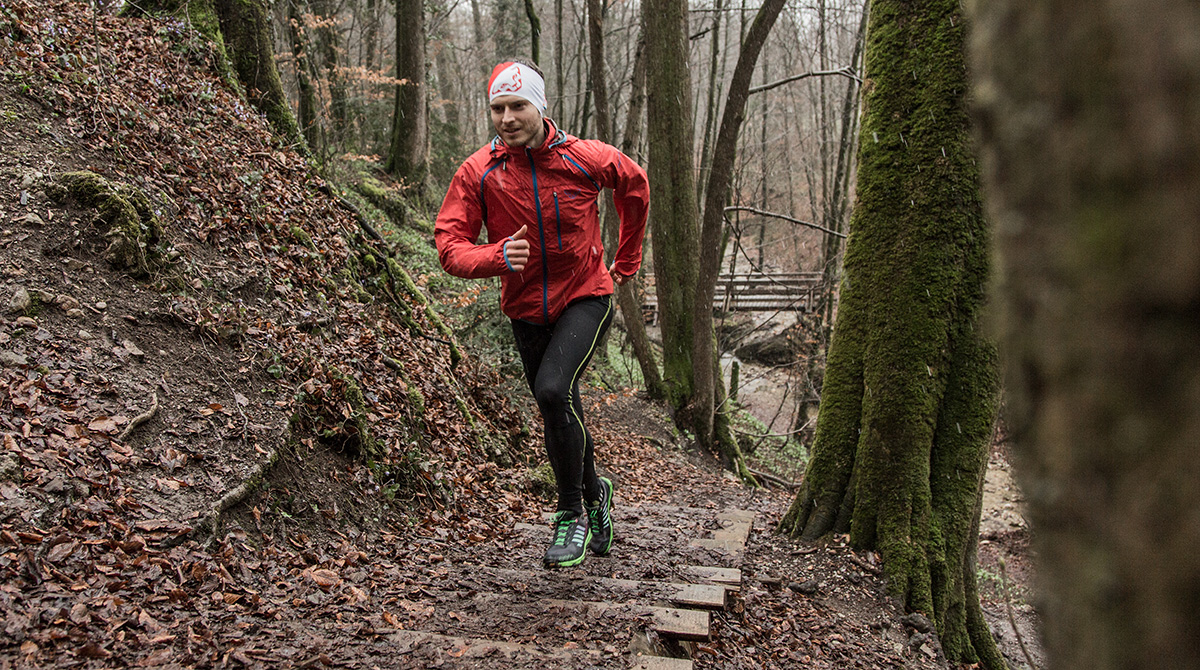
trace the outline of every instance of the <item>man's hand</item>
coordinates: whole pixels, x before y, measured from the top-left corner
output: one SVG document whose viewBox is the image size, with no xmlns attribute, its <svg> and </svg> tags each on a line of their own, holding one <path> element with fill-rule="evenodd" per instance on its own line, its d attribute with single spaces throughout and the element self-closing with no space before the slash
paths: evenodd
<svg viewBox="0 0 1200 670">
<path fill-rule="evenodd" d="M 622 286 L 628 282 L 634 275 L 623 275 L 616 271 L 614 262 L 608 269 L 610 276 L 617 285 Z"/>
<path fill-rule="evenodd" d="M 527 225 L 523 225 L 519 230 L 508 238 L 503 247 L 505 260 L 513 272 L 521 272 L 527 264 L 530 253 L 530 246 L 528 240 L 524 239 L 527 232 Z"/>
</svg>

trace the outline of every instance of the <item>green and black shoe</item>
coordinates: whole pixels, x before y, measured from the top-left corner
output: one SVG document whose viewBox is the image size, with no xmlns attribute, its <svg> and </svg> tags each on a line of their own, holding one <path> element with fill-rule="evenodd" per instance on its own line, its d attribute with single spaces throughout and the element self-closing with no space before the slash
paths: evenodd
<svg viewBox="0 0 1200 670">
<path fill-rule="evenodd" d="M 591 539 L 588 515 L 580 515 L 572 511 L 560 511 L 555 515 L 553 540 L 544 557 L 544 563 L 547 568 L 570 567 L 580 564 L 584 560 L 587 547 Z"/>
<path fill-rule="evenodd" d="M 585 503 L 591 534 L 591 539 L 587 547 L 595 554 L 601 556 L 607 555 L 611 548 L 614 536 L 611 512 L 613 505 L 613 484 L 608 478 L 600 477 L 600 500 L 592 502 Z"/>
</svg>

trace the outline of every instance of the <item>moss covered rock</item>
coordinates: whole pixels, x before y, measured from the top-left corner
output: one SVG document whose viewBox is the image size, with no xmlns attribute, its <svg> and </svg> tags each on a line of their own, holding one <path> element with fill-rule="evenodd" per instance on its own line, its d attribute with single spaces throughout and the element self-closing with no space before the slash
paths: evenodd
<svg viewBox="0 0 1200 670">
<path fill-rule="evenodd" d="M 81 171 L 64 173 L 57 176 L 48 191 L 60 202 L 71 200 L 81 206 L 96 210 L 94 222 L 103 229 L 108 243 L 104 256 L 115 269 L 126 271 L 136 277 L 144 277 L 161 264 L 163 258 L 160 247 L 163 231 L 161 220 L 155 215 L 149 199 L 143 191 L 130 185 L 111 181 L 93 172 Z"/>
</svg>

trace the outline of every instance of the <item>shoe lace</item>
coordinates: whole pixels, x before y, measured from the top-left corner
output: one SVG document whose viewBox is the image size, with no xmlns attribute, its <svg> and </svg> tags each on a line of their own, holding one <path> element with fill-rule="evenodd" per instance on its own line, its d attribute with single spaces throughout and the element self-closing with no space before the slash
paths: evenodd
<svg viewBox="0 0 1200 670">
<path fill-rule="evenodd" d="M 571 530 L 577 520 L 573 517 L 568 517 L 566 513 L 561 512 L 556 516 L 555 534 L 553 546 L 567 546 L 571 535 Z"/>
</svg>

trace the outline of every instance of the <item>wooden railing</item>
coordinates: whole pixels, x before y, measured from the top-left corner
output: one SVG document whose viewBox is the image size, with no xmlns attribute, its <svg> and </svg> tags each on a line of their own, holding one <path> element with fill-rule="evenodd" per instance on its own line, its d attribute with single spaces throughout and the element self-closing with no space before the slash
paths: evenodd
<svg viewBox="0 0 1200 670">
<path fill-rule="evenodd" d="M 721 275 L 716 285 L 713 300 L 713 309 L 726 312 L 745 311 L 791 311 L 806 312 L 814 310 L 821 299 L 824 288 L 822 273 L 816 272 L 800 272 L 796 273 L 742 273 Z M 643 308 L 649 322 L 658 322 L 658 300 L 653 287 L 647 287 Z"/>
</svg>

